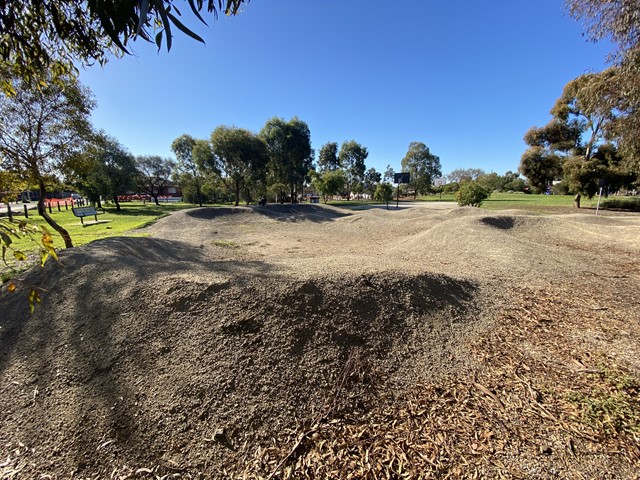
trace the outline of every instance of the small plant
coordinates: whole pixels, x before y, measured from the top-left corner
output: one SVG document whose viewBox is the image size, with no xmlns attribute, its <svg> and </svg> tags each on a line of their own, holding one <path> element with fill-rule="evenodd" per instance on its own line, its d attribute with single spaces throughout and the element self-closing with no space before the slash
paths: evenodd
<svg viewBox="0 0 640 480">
<path fill-rule="evenodd" d="M 56 260 L 59 260 L 53 244 L 53 239 L 46 227 L 31 225 L 23 221 L 17 222 L 2 220 L 0 223 L 0 243 L 2 250 L 2 260 L 7 267 L 11 267 L 7 261 L 7 253 L 11 253 L 14 259 L 20 262 L 28 262 L 28 256 L 20 249 L 14 247 L 14 238 L 28 237 L 33 242 L 39 246 L 40 263 L 42 267 L 50 256 Z M 17 283 L 13 278 L 19 271 L 13 268 L 10 271 L 3 273 L 0 289 L 12 293 L 17 290 Z M 35 305 L 41 301 L 39 292 L 35 287 L 30 287 L 28 298 L 30 309 L 33 314 Z"/>
<path fill-rule="evenodd" d="M 640 384 L 626 373 L 620 371 L 604 368 L 597 374 L 598 380 L 603 384 L 598 383 L 600 388 L 595 388 L 587 394 L 581 392 L 571 391 L 566 394 L 567 399 L 579 407 L 581 421 L 608 436 L 614 436 L 620 432 L 624 432 L 636 436 L 640 435 Z"/>
<path fill-rule="evenodd" d="M 459 206 L 467 206 L 478 207 L 489 197 L 491 193 L 488 188 L 481 185 L 476 181 L 468 181 L 462 183 L 456 193 L 456 198 Z"/>
<path fill-rule="evenodd" d="M 213 242 L 215 246 L 221 247 L 225 248 L 236 249 L 240 247 L 237 243 L 233 241 L 223 240 L 218 240 L 220 241 L 215 241 Z"/>
</svg>

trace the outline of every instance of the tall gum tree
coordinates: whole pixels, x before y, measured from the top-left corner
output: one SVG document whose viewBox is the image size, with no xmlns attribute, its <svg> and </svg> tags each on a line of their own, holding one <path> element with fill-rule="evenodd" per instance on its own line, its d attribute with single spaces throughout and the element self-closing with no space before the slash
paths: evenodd
<svg viewBox="0 0 640 480">
<path fill-rule="evenodd" d="M 413 190 L 415 199 L 418 193 L 423 194 L 427 193 L 433 181 L 433 179 L 442 175 L 440 158 L 430 152 L 429 148 L 423 142 L 411 142 L 407 152 L 401 163 L 403 172 L 410 172 L 410 186 Z"/>
<path fill-rule="evenodd" d="M 235 127 L 219 126 L 211 133 L 211 144 L 216 163 L 222 171 L 222 179 L 229 190 L 234 194 L 236 207 L 239 205 L 241 193 L 245 187 L 258 177 L 261 171 L 265 168 L 267 161 L 267 147 L 263 140 L 252 132 L 248 130 Z"/>
<path fill-rule="evenodd" d="M 44 203 L 47 191 L 47 176 L 54 175 L 64 169 L 65 164 L 75 157 L 82 149 L 91 135 L 90 113 L 95 104 L 89 91 L 70 76 L 61 77 L 55 82 L 46 82 L 36 87 L 4 69 L 4 81 L 11 82 L 11 94 L 0 93 L 0 155 L 5 168 L 16 173 L 30 183 L 37 185 L 39 191 L 38 212 L 53 229 L 60 234 L 67 248 L 73 247 L 73 242 L 67 230 L 56 222 L 47 212 Z"/>
<path fill-rule="evenodd" d="M 266 122 L 259 135 L 266 143 L 269 160 L 268 175 L 270 184 L 281 184 L 288 185 L 291 203 L 296 203 L 298 195 L 302 192 L 303 187 L 313 166 L 314 151 L 311 146 L 310 129 L 305 122 L 296 117 L 288 121 L 278 117 L 274 117 Z"/>
<path fill-rule="evenodd" d="M 341 146 L 338 156 L 341 166 L 345 173 L 345 192 L 348 201 L 352 192 L 358 189 L 358 186 L 362 184 L 364 180 L 364 176 L 366 169 L 365 161 L 368 156 L 368 149 L 354 140 L 344 142 Z"/>
</svg>

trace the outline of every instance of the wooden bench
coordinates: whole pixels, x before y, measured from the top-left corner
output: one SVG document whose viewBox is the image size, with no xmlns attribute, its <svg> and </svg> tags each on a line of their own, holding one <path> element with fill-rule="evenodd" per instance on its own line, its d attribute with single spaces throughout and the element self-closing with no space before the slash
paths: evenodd
<svg viewBox="0 0 640 480">
<path fill-rule="evenodd" d="M 84 206 L 82 207 L 72 207 L 72 211 L 75 216 L 80 218 L 83 225 L 84 225 L 83 218 L 87 216 L 94 216 L 96 223 L 97 221 L 97 215 L 105 213 L 104 211 L 96 211 L 95 206 Z"/>
</svg>

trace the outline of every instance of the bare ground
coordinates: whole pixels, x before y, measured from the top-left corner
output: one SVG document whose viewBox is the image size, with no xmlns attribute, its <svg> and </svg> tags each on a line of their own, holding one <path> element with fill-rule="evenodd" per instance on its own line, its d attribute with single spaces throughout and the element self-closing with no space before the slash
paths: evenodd
<svg viewBox="0 0 640 480">
<path fill-rule="evenodd" d="M 523 211 L 489 212 L 471 208 L 346 211 L 318 205 L 272 205 L 250 208 L 204 208 L 177 212 L 143 231 L 146 236 L 114 238 L 60 253 L 62 265 L 51 262 L 20 277 L 22 284 L 47 286 L 43 302 L 31 316 L 24 295 L 0 295 L 0 478 L 22 478 L 454 478 L 480 476 L 498 478 L 638 478 L 640 462 L 640 215 L 578 214 L 539 216 Z"/>
</svg>

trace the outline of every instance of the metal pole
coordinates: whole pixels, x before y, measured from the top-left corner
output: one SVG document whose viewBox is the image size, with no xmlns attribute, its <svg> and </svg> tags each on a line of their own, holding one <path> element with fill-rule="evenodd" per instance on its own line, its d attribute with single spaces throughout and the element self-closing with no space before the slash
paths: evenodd
<svg viewBox="0 0 640 480">
<path fill-rule="evenodd" d="M 600 187 L 599 194 L 598 202 L 597 204 L 596 215 L 598 215 L 600 202 L 602 194 L 603 187 Z"/>
</svg>

